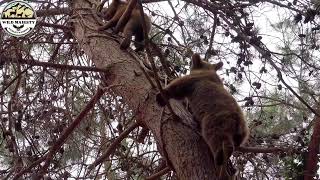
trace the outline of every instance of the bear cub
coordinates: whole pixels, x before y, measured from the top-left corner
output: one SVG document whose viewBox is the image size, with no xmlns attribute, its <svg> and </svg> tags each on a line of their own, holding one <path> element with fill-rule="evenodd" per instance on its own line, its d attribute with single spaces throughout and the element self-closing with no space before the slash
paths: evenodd
<svg viewBox="0 0 320 180">
<path fill-rule="evenodd" d="M 202 60 L 198 54 L 193 54 L 191 63 L 190 74 L 173 80 L 168 86 L 164 88 L 164 97 L 160 93 L 155 97 L 160 106 L 165 106 L 166 102 L 164 98 L 170 99 L 170 98 L 179 99 L 187 98 L 189 102 L 192 113 L 195 118 L 199 123 L 201 127 L 201 134 L 211 151 L 215 161 L 216 165 L 220 166 L 226 163 L 235 149 L 246 141 L 249 133 L 248 128 L 241 109 L 236 101 L 230 93 L 225 89 L 221 80 L 217 74 L 216 71 L 222 68 L 223 64 L 222 62 L 215 64 L 211 64 Z"/>
</svg>

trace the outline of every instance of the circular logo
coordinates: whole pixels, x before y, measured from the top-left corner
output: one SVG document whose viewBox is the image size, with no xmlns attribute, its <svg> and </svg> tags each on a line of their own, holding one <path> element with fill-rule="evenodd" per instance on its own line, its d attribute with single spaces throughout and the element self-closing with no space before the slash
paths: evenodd
<svg viewBox="0 0 320 180">
<path fill-rule="evenodd" d="M 34 10 L 28 3 L 21 1 L 13 1 L 11 2 L 5 6 L 2 12 L 0 20 L 0 23 L 3 29 L 9 34 L 17 37 L 24 36 L 32 31 L 36 24 L 36 14 Z"/>
</svg>

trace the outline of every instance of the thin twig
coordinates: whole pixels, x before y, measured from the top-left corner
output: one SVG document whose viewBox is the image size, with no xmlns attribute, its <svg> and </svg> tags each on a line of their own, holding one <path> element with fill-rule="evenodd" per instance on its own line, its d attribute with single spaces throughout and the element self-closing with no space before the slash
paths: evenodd
<svg viewBox="0 0 320 180">
<path fill-rule="evenodd" d="M 213 43 L 216 30 L 218 23 L 218 18 L 216 12 L 214 15 L 214 23 L 212 29 L 212 31 L 210 37 L 209 47 L 205 54 L 205 58 L 203 58 L 207 61 L 211 54 L 212 48 Z"/>
<path fill-rule="evenodd" d="M 168 174 L 166 173 L 170 172 L 171 169 L 167 166 L 168 167 L 166 167 L 158 172 L 146 178 L 146 180 L 155 180 L 159 178 L 163 175 Z"/>
</svg>

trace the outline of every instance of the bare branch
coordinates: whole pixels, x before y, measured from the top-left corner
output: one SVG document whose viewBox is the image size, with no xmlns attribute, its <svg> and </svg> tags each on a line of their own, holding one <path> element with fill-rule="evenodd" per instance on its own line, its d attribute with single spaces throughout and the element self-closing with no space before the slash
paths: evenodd
<svg viewBox="0 0 320 180">
<path fill-rule="evenodd" d="M 42 177 L 43 175 L 47 170 L 53 157 L 55 154 L 61 147 L 69 136 L 75 129 L 85 117 L 94 106 L 99 99 L 101 98 L 104 93 L 104 91 L 102 88 L 98 87 L 96 94 L 93 96 L 84 108 L 69 126 L 64 130 L 59 138 L 55 143 L 50 149 L 46 156 L 46 159 L 38 175 L 38 177 Z"/>
<path fill-rule="evenodd" d="M 171 169 L 169 167 L 165 167 L 165 168 L 154 174 L 146 178 L 146 180 L 156 180 L 156 179 L 161 177 L 163 175 L 168 174 L 166 173 L 170 172 Z"/>
</svg>

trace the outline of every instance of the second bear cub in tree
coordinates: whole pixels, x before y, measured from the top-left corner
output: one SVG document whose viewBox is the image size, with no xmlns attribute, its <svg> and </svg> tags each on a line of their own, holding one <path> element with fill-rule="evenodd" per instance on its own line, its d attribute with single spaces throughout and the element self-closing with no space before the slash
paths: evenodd
<svg viewBox="0 0 320 180">
<path fill-rule="evenodd" d="M 166 98 L 182 99 L 182 98 L 187 97 L 189 101 L 192 112 L 194 116 L 200 123 L 202 136 L 209 147 L 215 159 L 215 163 L 219 166 L 227 162 L 235 148 L 245 142 L 248 136 L 248 128 L 241 109 L 230 93 L 225 89 L 221 80 L 217 74 L 216 71 L 222 68 L 223 64 L 222 62 L 215 64 L 211 64 L 201 60 L 199 54 L 194 54 L 192 57 L 192 62 L 190 74 L 174 80 L 163 90 Z M 164 106 L 165 102 L 161 94 L 157 94 L 156 98 L 159 105 Z"/>
<path fill-rule="evenodd" d="M 136 2 L 129 17 L 127 18 L 121 18 L 127 9 L 128 7 L 128 2 L 123 2 L 120 0 L 113 0 L 112 2 L 107 9 L 102 11 L 103 15 L 104 13 L 104 18 L 109 21 L 106 24 L 100 28 L 99 29 L 99 30 L 103 30 L 111 28 L 116 26 L 115 33 L 122 32 L 123 32 L 124 40 L 121 42 L 120 47 L 122 49 L 127 49 L 130 45 L 131 40 L 132 36 L 135 36 L 135 43 L 136 51 L 140 51 L 143 50 L 144 46 L 144 39 L 145 39 L 144 35 L 142 18 L 140 13 L 139 6 Z M 144 14 L 144 18 L 146 26 L 146 30 L 147 34 L 150 32 L 151 26 L 151 21 L 148 15 Z M 122 21 L 119 19 L 124 19 L 124 22 L 120 22 Z"/>
</svg>

